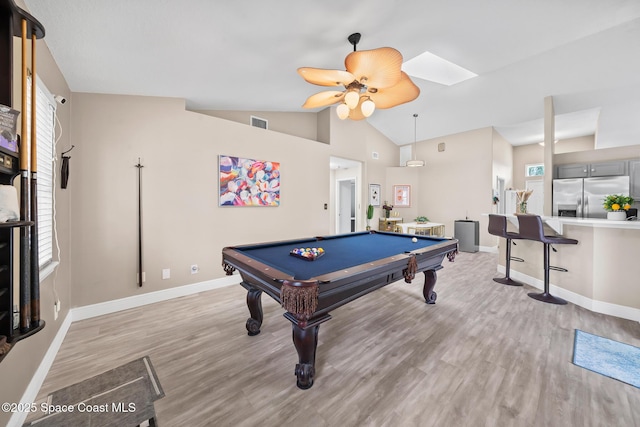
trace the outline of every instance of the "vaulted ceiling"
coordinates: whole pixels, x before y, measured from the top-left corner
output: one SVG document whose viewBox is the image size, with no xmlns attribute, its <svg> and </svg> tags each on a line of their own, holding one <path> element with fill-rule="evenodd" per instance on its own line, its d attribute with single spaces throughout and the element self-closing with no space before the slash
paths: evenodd
<svg viewBox="0 0 640 427">
<path fill-rule="evenodd" d="M 449 87 L 413 77 L 422 92 L 416 100 L 391 109 L 376 111 L 367 121 L 400 146 L 414 141 L 414 113 L 418 113 L 417 140 L 422 140 L 494 125 L 513 145 L 542 141 L 543 98 L 553 95 L 556 114 L 556 135 L 561 138 L 597 133 L 597 148 L 640 143 L 640 0 L 465 0 L 437 1 L 433 0 L 277 1 L 254 0 L 232 1 L 192 0 L 24 0 L 29 10 L 46 27 L 46 42 L 73 92 L 82 92 L 177 97 L 185 99 L 190 110 L 308 111 L 300 108 L 306 98 L 322 89 L 307 83 L 295 72 L 301 66 L 344 70 L 344 58 L 353 48 L 346 39 L 353 31 L 362 33 L 358 51 L 388 46 L 398 49 L 407 61 L 427 50 L 478 74 L 475 78 Z"/>
</svg>

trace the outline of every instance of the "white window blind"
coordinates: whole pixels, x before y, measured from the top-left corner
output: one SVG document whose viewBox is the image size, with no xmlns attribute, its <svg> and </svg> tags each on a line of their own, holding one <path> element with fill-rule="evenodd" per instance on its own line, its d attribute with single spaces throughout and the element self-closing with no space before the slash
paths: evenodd
<svg viewBox="0 0 640 427">
<path fill-rule="evenodd" d="M 53 261 L 53 177 L 55 133 L 55 118 L 56 104 L 51 94 L 40 80 L 36 77 L 36 114 L 37 170 L 37 192 L 39 263 L 41 269 Z M 28 90 L 27 111 L 29 123 L 31 118 L 31 94 Z M 29 146 L 20 148 L 29 150 Z M 28 132 L 30 141 L 31 128 Z"/>
</svg>

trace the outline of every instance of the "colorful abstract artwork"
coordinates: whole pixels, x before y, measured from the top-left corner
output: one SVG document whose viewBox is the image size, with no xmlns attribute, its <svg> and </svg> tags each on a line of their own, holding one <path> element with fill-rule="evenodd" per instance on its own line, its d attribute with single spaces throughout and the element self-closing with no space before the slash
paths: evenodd
<svg viewBox="0 0 640 427">
<path fill-rule="evenodd" d="M 280 200 L 280 163 L 248 159 L 223 155 L 219 155 L 219 194 L 220 206 L 279 206 Z"/>
</svg>

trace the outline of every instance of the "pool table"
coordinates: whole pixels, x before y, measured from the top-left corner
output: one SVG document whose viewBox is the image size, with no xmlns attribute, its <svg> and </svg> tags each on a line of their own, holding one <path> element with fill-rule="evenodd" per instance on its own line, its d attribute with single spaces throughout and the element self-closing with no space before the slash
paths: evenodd
<svg viewBox="0 0 640 427">
<path fill-rule="evenodd" d="M 241 284 L 247 291 L 247 303 L 250 315 L 245 325 L 250 336 L 259 334 L 263 318 L 261 296 L 263 291 L 280 303 L 286 311 L 284 315 L 292 324 L 294 345 L 298 353 L 299 361 L 295 368 L 298 388 L 307 389 L 313 385 L 315 374 L 315 358 L 320 324 L 331 319 L 329 312 L 383 286 L 403 279 L 409 284 L 414 278 L 416 273 L 424 272 L 425 278 L 423 295 L 427 304 L 434 304 L 438 295 L 433 290 L 437 279 L 436 271 L 442 268 L 442 262 L 445 256 L 452 262 L 457 252 L 457 240 L 451 239 L 383 232 L 368 231 L 339 235 L 229 247 L 223 248 L 223 266 L 228 276 L 237 270 L 242 278 Z M 324 254 L 312 261 L 290 255 L 294 248 L 323 248 Z"/>
</svg>

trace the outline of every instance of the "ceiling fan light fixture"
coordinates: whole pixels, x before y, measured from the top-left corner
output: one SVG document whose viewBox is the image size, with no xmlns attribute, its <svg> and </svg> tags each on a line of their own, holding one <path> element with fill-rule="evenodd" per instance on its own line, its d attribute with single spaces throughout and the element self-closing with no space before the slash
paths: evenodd
<svg viewBox="0 0 640 427">
<path fill-rule="evenodd" d="M 338 116 L 341 120 L 345 120 L 349 115 L 349 107 L 344 102 L 337 107 L 336 111 Z"/>
<path fill-rule="evenodd" d="M 358 106 L 359 100 L 359 93 L 353 90 L 347 92 L 344 98 L 345 103 L 348 107 L 348 108 L 352 110 L 356 108 Z"/>
<path fill-rule="evenodd" d="M 373 113 L 375 110 L 375 104 L 369 97 L 368 99 L 361 103 L 361 110 L 362 114 L 366 117 L 370 117 Z"/>
<path fill-rule="evenodd" d="M 298 73 L 306 82 L 321 86 L 344 86 L 344 91 L 326 91 L 310 96 L 304 104 L 302 108 L 317 108 L 338 103 L 344 103 L 349 110 L 347 117 L 352 120 L 362 120 L 372 115 L 375 110 L 391 108 L 404 103 L 412 101 L 419 96 L 420 90 L 402 70 L 402 55 L 395 49 L 388 47 L 379 48 L 371 50 L 357 51 L 356 46 L 360 39 L 360 33 L 353 33 L 348 39 L 355 49 L 345 59 L 346 70 L 331 70 L 307 67 L 298 67 Z M 339 107 L 338 114 L 342 119 L 345 114 L 344 107 Z"/>
</svg>

